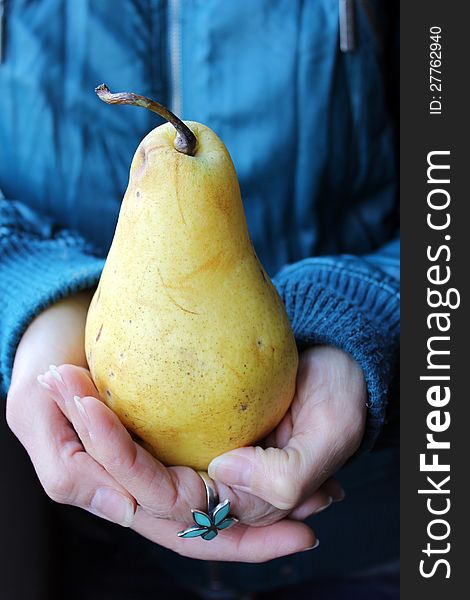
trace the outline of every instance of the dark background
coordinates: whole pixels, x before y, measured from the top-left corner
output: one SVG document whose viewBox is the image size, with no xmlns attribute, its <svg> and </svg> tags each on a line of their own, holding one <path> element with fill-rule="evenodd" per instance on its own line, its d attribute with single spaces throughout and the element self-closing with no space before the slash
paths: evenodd
<svg viewBox="0 0 470 600">
<path fill-rule="evenodd" d="M 1 587 L 0 598 L 7 590 L 9 600 L 44 600 L 49 573 L 46 567 L 49 561 L 49 551 L 53 551 L 49 534 L 52 530 L 48 525 L 49 502 L 35 475 L 27 454 L 8 428 L 3 413 L 0 419 L 0 471 L 2 475 L 0 493 L 0 575 Z"/>
</svg>

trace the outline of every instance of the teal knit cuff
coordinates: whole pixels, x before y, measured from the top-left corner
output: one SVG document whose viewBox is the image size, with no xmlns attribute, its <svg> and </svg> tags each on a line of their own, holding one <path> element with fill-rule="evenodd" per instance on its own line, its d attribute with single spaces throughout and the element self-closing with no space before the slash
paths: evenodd
<svg viewBox="0 0 470 600">
<path fill-rule="evenodd" d="M 24 332 L 34 317 L 59 300 L 96 285 L 104 264 L 104 259 L 95 256 L 81 237 L 63 231 L 59 236 L 46 240 L 19 233 L 12 234 L 0 241 L 0 280 L 2 284 L 0 299 L 0 395 L 6 396 L 10 383 L 12 368 L 17 347 Z"/>
<path fill-rule="evenodd" d="M 279 273 L 274 282 L 284 302 L 299 346 L 303 348 L 317 344 L 329 344 L 342 349 L 350 354 L 362 368 L 368 389 L 368 410 L 366 431 L 360 450 L 371 450 L 388 418 L 387 404 L 390 398 L 390 389 L 397 365 L 399 346 L 399 300 L 398 283 L 381 272 L 352 259 L 337 259 L 309 259 L 288 267 Z"/>
</svg>

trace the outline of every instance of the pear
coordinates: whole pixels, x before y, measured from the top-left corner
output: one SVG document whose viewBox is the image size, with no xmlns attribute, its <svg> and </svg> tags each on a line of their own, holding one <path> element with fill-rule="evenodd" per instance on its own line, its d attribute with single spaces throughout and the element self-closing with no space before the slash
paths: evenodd
<svg viewBox="0 0 470 600">
<path fill-rule="evenodd" d="M 122 423 L 154 456 L 167 465 L 183 465 L 203 470 L 215 456 L 232 449 L 256 443 L 270 433 L 284 416 L 294 396 L 298 357 L 294 337 L 282 302 L 257 257 L 248 232 L 236 172 L 225 145 L 210 128 L 196 122 L 183 122 L 157 103 L 131 93 L 112 94 L 104 84 L 95 90 L 104 102 L 142 106 L 155 111 L 172 121 L 154 129 L 142 140 L 134 156 L 113 242 L 88 313 L 86 327 L 86 352 L 91 373 L 102 399 L 118 416 Z"/>
</svg>

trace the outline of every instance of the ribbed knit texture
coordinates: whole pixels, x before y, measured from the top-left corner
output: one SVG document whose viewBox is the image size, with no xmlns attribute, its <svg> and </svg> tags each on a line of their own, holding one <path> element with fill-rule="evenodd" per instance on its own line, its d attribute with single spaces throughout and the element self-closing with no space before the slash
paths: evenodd
<svg viewBox="0 0 470 600">
<path fill-rule="evenodd" d="M 55 234 L 52 225 L 46 221 L 39 221 L 34 213 L 22 204 L 0 199 L 0 393 L 3 397 L 8 391 L 16 348 L 24 331 L 35 316 L 60 299 L 97 284 L 104 263 L 104 259 L 94 256 L 91 247 L 79 236 L 67 231 Z"/>
<path fill-rule="evenodd" d="M 365 261 L 355 257 L 343 256 L 332 258 L 307 259 L 282 270 L 274 281 L 283 300 L 297 340 L 300 346 L 306 347 L 315 344 L 331 344 L 348 352 L 359 364 L 363 370 L 368 389 L 368 411 L 366 431 L 360 450 L 368 450 L 372 448 L 387 418 L 387 400 L 398 359 L 399 345 L 399 295 L 398 282 Z"/>
<path fill-rule="evenodd" d="M 370 449 L 375 442 L 386 419 L 386 409 L 389 390 L 397 360 L 399 336 L 399 301 L 398 282 L 364 260 L 347 256 L 329 258 L 307 259 L 283 269 L 274 281 L 284 302 L 299 346 L 305 347 L 320 343 L 334 345 L 350 353 L 363 369 L 369 392 L 367 427 L 362 449 Z M 87 243 L 78 235 L 65 231 L 55 234 L 51 224 L 39 220 L 34 213 L 21 204 L 0 199 L 0 279 L 2 292 L 0 298 L 0 385 L 3 395 L 8 390 L 15 353 L 22 334 L 34 317 L 55 301 L 97 284 L 105 260 L 96 256 Z"/>
</svg>

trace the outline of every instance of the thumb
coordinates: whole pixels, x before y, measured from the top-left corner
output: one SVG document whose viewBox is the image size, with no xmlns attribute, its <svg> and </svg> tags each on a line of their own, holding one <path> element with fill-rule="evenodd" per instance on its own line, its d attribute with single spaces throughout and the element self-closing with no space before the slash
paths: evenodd
<svg viewBox="0 0 470 600">
<path fill-rule="evenodd" d="M 213 459 L 209 466 L 208 471 L 210 477 L 235 489 L 248 492 L 268 502 L 281 510 L 292 510 L 299 502 L 305 494 L 302 474 L 305 470 L 301 453 L 294 447 L 289 446 L 282 449 L 276 448 L 246 447 L 231 451 Z"/>
</svg>

